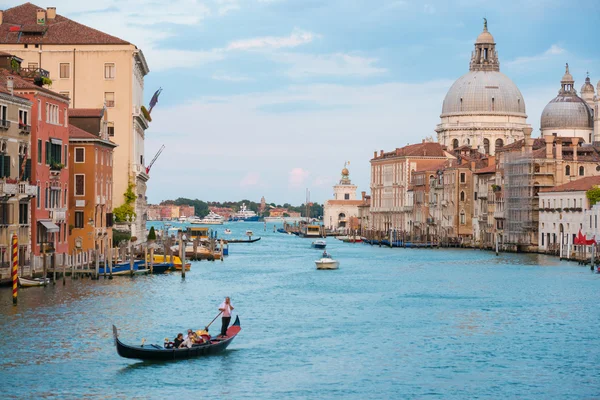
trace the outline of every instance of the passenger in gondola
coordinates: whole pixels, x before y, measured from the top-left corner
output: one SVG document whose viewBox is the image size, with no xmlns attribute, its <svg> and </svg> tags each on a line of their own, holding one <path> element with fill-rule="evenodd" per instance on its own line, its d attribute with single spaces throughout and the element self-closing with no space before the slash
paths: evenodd
<svg viewBox="0 0 600 400">
<path fill-rule="evenodd" d="M 179 347 L 179 348 L 183 348 L 185 347 L 190 348 L 193 346 L 195 338 L 193 331 L 182 343 Z"/>
<path fill-rule="evenodd" d="M 184 341 L 183 334 L 184 333 L 179 333 L 173 342 L 173 347 L 176 348 L 180 348 Z"/>
</svg>

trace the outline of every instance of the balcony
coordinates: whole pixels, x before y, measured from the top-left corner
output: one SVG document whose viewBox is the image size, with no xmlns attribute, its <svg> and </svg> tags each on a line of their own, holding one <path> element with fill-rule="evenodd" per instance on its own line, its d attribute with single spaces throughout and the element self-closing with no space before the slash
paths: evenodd
<svg viewBox="0 0 600 400">
<path fill-rule="evenodd" d="M 66 221 L 66 213 L 67 209 L 65 208 L 55 208 L 49 211 L 49 216 L 52 220 L 52 222 L 57 223 L 61 223 Z"/>
<path fill-rule="evenodd" d="M 11 122 L 6 120 L 0 120 L 0 129 L 5 130 L 9 129 L 11 125 Z"/>
<path fill-rule="evenodd" d="M 23 194 L 30 197 L 35 197 L 37 194 L 37 186 L 35 185 L 31 185 L 25 182 L 22 182 L 18 184 L 18 192 L 19 194 Z"/>
<path fill-rule="evenodd" d="M 49 72 L 47 70 L 40 68 L 25 68 L 21 67 L 18 72 L 18 73 L 21 77 L 28 78 L 32 78 L 32 79 L 38 76 L 49 78 L 50 76 Z"/>
<path fill-rule="evenodd" d="M 18 192 L 18 185 L 15 183 L 0 182 L 0 196 L 15 196 Z"/>
<path fill-rule="evenodd" d="M 30 134 L 31 132 L 31 126 L 23 123 L 19 123 L 19 129 L 20 133 L 25 134 Z"/>
</svg>

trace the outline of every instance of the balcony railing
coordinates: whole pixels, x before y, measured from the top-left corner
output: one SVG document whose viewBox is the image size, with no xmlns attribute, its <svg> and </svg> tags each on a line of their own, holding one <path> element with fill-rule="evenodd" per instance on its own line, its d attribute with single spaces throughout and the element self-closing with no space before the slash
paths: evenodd
<svg viewBox="0 0 600 400">
<path fill-rule="evenodd" d="M 35 197 L 37 194 L 37 187 L 36 185 L 32 185 L 25 182 L 22 182 L 18 184 L 18 190 L 19 194 L 24 194 L 31 197 Z"/>
<path fill-rule="evenodd" d="M 56 208 L 49 211 L 50 215 L 50 217 L 54 223 L 61 222 L 65 222 L 66 218 L 66 208 Z"/>
<path fill-rule="evenodd" d="M 19 75 L 26 78 L 34 78 L 37 76 L 48 78 L 50 77 L 49 71 L 46 70 L 41 68 L 24 68 L 22 66 L 18 72 Z"/>
<path fill-rule="evenodd" d="M 10 128 L 11 124 L 11 122 L 7 120 L 0 120 L 0 129 L 2 129 L 6 130 Z"/>
<path fill-rule="evenodd" d="M 31 126 L 26 124 L 20 123 L 19 124 L 19 128 L 20 132 L 26 134 L 30 134 L 31 132 Z"/>
<path fill-rule="evenodd" d="M 18 187 L 16 183 L 14 183 L 0 182 L 0 196 L 13 196 L 17 194 L 18 192 Z"/>
</svg>

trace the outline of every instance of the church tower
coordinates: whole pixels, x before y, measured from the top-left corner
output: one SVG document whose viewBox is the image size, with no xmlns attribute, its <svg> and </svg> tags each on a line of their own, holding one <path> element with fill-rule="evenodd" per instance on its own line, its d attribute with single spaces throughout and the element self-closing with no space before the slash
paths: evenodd
<svg viewBox="0 0 600 400">
<path fill-rule="evenodd" d="M 349 171 L 347 168 L 347 163 L 346 163 L 341 173 L 341 178 L 338 184 L 334 186 L 334 200 L 356 200 L 356 194 L 357 186 L 352 184 L 349 175 Z"/>
</svg>

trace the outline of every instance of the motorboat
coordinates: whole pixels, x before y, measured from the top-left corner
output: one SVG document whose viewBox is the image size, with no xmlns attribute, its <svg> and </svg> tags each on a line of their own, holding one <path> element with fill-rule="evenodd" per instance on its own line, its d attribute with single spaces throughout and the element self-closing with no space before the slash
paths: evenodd
<svg viewBox="0 0 600 400">
<path fill-rule="evenodd" d="M 46 285 L 50 283 L 50 279 L 48 278 L 35 278 L 27 279 L 29 278 L 18 277 L 18 280 L 19 286 L 24 287 L 47 286 Z"/>
<path fill-rule="evenodd" d="M 319 270 L 334 270 L 339 268 L 339 263 L 338 261 L 333 259 L 328 253 L 324 252 L 321 259 L 315 261 L 316 267 Z"/>
<path fill-rule="evenodd" d="M 181 215 L 178 219 L 179 222 L 186 222 L 187 218 L 188 217 L 182 216 Z"/>
<path fill-rule="evenodd" d="M 190 223 L 194 224 L 215 225 L 222 225 L 224 222 L 224 218 L 218 214 L 215 213 L 211 211 L 208 215 L 201 219 Z"/>
<path fill-rule="evenodd" d="M 190 223 L 195 224 L 202 220 L 202 218 L 200 218 L 197 216 L 191 216 L 186 219 L 187 224 L 188 223 Z"/>
<path fill-rule="evenodd" d="M 318 249 L 325 249 L 326 247 L 326 241 L 324 240 L 316 240 L 312 242 L 311 247 Z"/>
<path fill-rule="evenodd" d="M 231 216 L 231 220 L 234 221 L 242 221 L 253 222 L 258 221 L 259 217 L 254 211 L 247 209 L 245 203 L 242 203 L 242 205 L 239 211 Z"/>
<path fill-rule="evenodd" d="M 224 234 L 229 235 L 231 234 L 231 230 L 227 228 L 226 230 L 225 228 Z"/>
</svg>

